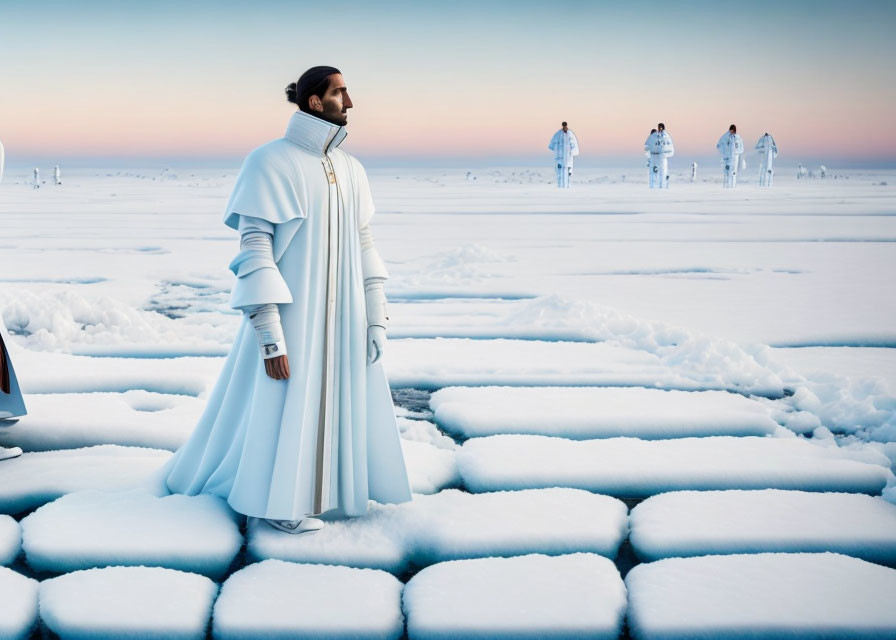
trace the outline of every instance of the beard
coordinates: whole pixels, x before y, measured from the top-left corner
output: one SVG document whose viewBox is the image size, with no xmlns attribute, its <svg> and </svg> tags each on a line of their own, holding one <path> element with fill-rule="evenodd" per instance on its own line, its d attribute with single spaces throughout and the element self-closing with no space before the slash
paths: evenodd
<svg viewBox="0 0 896 640">
<path fill-rule="evenodd" d="M 322 112 L 313 112 L 313 115 L 332 124 L 339 126 L 343 126 L 347 125 L 347 113 L 342 108 L 341 104 L 337 104 L 333 102 L 323 103 L 324 108 Z"/>
</svg>

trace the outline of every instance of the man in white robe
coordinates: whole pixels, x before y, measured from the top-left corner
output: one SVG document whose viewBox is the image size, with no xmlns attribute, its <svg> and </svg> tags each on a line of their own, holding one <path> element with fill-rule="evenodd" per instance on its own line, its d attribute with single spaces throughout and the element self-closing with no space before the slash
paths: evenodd
<svg viewBox="0 0 896 640">
<path fill-rule="evenodd" d="M 366 174 L 360 163 L 338 147 L 346 136 L 347 109 L 353 107 L 340 72 L 332 67 L 314 67 L 287 88 L 287 98 L 298 105 L 284 136 L 253 150 L 245 160 L 225 212 L 224 224 L 241 232 L 241 250 L 229 265 L 236 277 L 229 304 L 245 314 L 234 343 L 194 433 L 163 469 L 170 491 L 187 494 L 210 493 L 223 496 L 237 512 L 265 520 L 274 527 L 294 534 L 321 528 L 322 520 L 311 517 L 328 511 L 345 517 L 367 514 L 368 500 L 396 503 L 412 499 L 388 382 L 381 363 L 387 322 L 383 284 L 388 274 L 374 245 L 369 225 L 374 208 Z"/>
<path fill-rule="evenodd" d="M 759 184 L 762 187 L 770 187 L 773 185 L 774 161 L 777 155 L 777 147 L 774 139 L 767 131 L 758 141 L 755 148 L 760 157 Z"/>
<path fill-rule="evenodd" d="M 564 121 L 561 125 L 561 129 L 556 132 L 549 143 L 549 149 L 554 152 L 554 156 L 557 184 L 558 188 L 569 188 L 571 178 L 573 171 L 573 158 L 579 154 L 579 148 L 576 136 L 568 127 L 568 123 Z"/>
<path fill-rule="evenodd" d="M 21 389 L 13 366 L 9 348 L 12 344 L 6 331 L 1 317 L 0 319 L 0 430 L 2 430 L 4 421 L 26 415 L 27 413 Z M 22 450 L 17 447 L 6 447 L 0 446 L 0 460 L 10 459 L 22 455 Z"/>
<path fill-rule="evenodd" d="M 650 179 L 649 188 L 669 189 L 668 159 L 674 155 L 674 146 L 671 138 L 665 130 L 665 123 L 659 123 L 656 130 L 652 132 L 645 142 L 645 149 L 650 155 Z"/>
<path fill-rule="evenodd" d="M 717 144 L 717 149 L 721 155 L 723 167 L 723 187 L 728 188 L 736 188 L 736 183 L 737 172 L 739 165 L 741 156 L 744 151 L 743 139 L 737 134 L 736 125 L 731 124 L 728 131 L 722 136 Z"/>
</svg>

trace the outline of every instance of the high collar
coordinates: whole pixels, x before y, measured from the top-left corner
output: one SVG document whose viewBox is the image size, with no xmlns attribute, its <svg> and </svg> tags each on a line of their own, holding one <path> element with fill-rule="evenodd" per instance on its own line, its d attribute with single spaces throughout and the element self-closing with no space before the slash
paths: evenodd
<svg viewBox="0 0 896 640">
<path fill-rule="evenodd" d="M 285 136 L 289 140 L 306 150 L 317 155 L 323 155 L 339 146 L 347 134 L 345 127 L 332 124 L 326 121 L 301 111 L 296 111 L 289 121 Z"/>
</svg>

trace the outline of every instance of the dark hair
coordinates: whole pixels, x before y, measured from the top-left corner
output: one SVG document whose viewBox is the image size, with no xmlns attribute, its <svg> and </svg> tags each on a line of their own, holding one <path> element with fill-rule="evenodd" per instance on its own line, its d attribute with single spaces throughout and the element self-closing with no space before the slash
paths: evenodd
<svg viewBox="0 0 896 640">
<path fill-rule="evenodd" d="M 330 76 L 341 73 L 337 68 L 328 66 L 317 66 L 309 69 L 300 76 L 297 82 L 290 83 L 285 90 L 287 100 L 292 103 L 297 104 L 300 110 L 305 112 L 309 112 L 308 99 L 315 95 L 322 98 L 329 87 L 330 81 Z"/>
<path fill-rule="evenodd" d="M 736 133 L 737 129 L 735 124 L 731 124 L 729 128 L 729 131 Z"/>
<path fill-rule="evenodd" d="M 653 128 L 655 129 L 651 129 L 650 133 L 652 134 L 657 132 L 657 129 Z"/>
<path fill-rule="evenodd" d="M 658 129 L 665 130 L 665 126 L 662 122 L 658 124 Z"/>
<path fill-rule="evenodd" d="M 561 126 L 568 126 L 567 122 L 565 121 L 564 120 L 561 124 Z"/>
</svg>

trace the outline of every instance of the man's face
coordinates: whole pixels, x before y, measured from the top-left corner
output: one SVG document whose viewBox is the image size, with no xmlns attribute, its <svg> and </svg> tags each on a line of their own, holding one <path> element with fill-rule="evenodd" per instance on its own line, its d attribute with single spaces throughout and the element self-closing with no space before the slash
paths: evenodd
<svg viewBox="0 0 896 640">
<path fill-rule="evenodd" d="M 334 74 L 329 77 L 329 86 L 322 98 L 313 95 L 309 101 L 309 106 L 316 116 L 335 125 L 344 126 L 348 123 L 347 110 L 354 106 L 350 98 L 342 74 Z"/>
<path fill-rule="evenodd" d="M 569 131 L 568 130 L 568 125 L 564 123 L 562 126 L 562 130 L 565 132 Z"/>
</svg>

